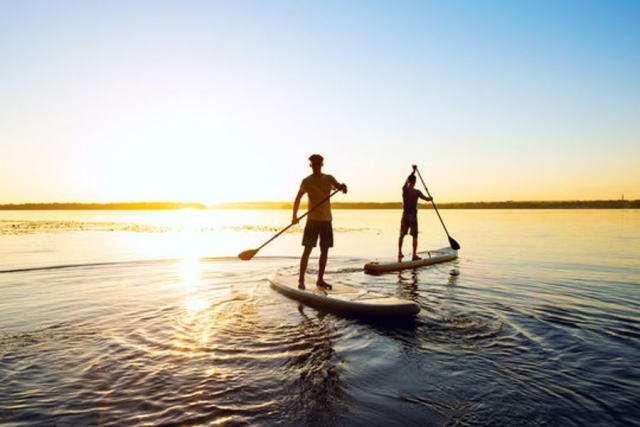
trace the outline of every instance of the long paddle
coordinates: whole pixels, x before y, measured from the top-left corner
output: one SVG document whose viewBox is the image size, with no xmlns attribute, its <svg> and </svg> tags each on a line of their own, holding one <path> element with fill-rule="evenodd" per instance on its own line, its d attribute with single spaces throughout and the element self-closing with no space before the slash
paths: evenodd
<svg viewBox="0 0 640 427">
<path fill-rule="evenodd" d="M 257 252 L 265 246 L 283 233 L 295 224 L 293 222 L 287 226 L 272 237 L 256 249 L 252 249 L 241 252 L 237 257 L 244 261 L 251 260 L 255 256 Z M 304 217 L 324 203 L 341 190 L 340 189 L 336 189 L 324 199 L 306 212 L 298 218 L 298 221 Z"/>
<path fill-rule="evenodd" d="M 433 200 L 425 183 L 421 176 L 420 172 L 415 165 L 415 170 L 416 170 L 421 181 L 428 195 L 431 199 L 434 208 L 447 235 L 451 248 L 455 250 L 459 250 L 460 246 L 457 241 L 450 236 L 444 223 Z"/>
</svg>

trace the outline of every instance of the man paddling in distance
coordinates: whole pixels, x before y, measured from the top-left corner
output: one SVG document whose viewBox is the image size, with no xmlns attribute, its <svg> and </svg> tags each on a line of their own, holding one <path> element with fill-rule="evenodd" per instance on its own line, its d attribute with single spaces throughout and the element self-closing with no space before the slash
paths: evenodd
<svg viewBox="0 0 640 427">
<path fill-rule="evenodd" d="M 408 234 L 412 235 L 412 260 L 417 260 L 422 259 L 417 255 L 418 239 L 418 231 L 417 208 L 418 200 L 422 199 L 426 201 L 432 201 L 432 198 L 425 196 L 420 190 L 415 189 L 417 165 L 412 165 L 413 171 L 407 178 L 402 188 L 403 206 L 398 247 L 398 263 L 404 257 L 402 251 L 404 236 Z"/>
<path fill-rule="evenodd" d="M 333 246 L 333 237 L 331 208 L 329 199 L 334 189 L 347 193 L 347 185 L 339 182 L 331 175 L 322 173 L 323 157 L 318 154 L 313 154 L 309 158 L 312 174 L 303 179 L 293 205 L 293 216 L 292 223 L 297 224 L 299 220 L 297 214 L 303 194 L 308 194 L 308 216 L 305 226 L 302 241 L 304 248 L 300 261 L 300 267 L 298 288 L 305 289 L 305 276 L 310 255 L 313 249 L 317 244 L 319 237 L 320 245 L 319 265 L 316 285 L 321 288 L 332 289 L 330 285 L 323 280 L 328 257 L 329 248 Z"/>
</svg>

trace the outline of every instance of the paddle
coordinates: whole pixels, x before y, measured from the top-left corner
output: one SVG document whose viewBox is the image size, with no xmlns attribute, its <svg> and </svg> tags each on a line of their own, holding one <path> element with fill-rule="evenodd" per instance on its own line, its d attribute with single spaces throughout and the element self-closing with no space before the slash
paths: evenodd
<svg viewBox="0 0 640 427">
<path fill-rule="evenodd" d="M 238 258 L 245 261 L 250 260 L 255 256 L 257 252 L 265 246 L 283 233 L 295 224 L 293 222 L 287 226 L 272 237 L 258 248 L 244 251 L 239 254 Z M 306 212 L 298 218 L 298 221 L 320 206 L 338 192 L 342 190 L 336 189 L 324 199 Z"/>
<path fill-rule="evenodd" d="M 433 200 L 425 183 L 419 171 L 415 165 L 414 167 L 426 191 L 428 196 L 432 199 L 431 201 L 435 210 L 446 233 L 450 244 L 451 248 L 455 250 L 459 250 L 460 246 L 457 241 L 456 241 L 450 236 L 444 223 Z"/>
</svg>

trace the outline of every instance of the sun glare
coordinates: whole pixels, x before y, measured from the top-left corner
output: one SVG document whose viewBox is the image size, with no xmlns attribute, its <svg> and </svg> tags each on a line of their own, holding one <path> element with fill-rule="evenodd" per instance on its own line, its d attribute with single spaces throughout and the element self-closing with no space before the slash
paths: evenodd
<svg viewBox="0 0 640 427">
<path fill-rule="evenodd" d="M 180 262 L 181 285 L 184 290 L 189 291 L 196 289 L 199 283 L 200 279 L 200 268 L 198 259 L 190 256 L 183 258 Z"/>
<path fill-rule="evenodd" d="M 208 307 L 209 303 L 199 295 L 197 291 L 201 281 L 200 246 L 202 238 L 198 218 L 198 213 L 191 209 L 180 210 L 175 221 L 176 228 L 179 229 L 178 247 L 180 262 L 181 285 L 186 294 L 183 305 L 187 312 L 189 317 L 195 317 L 201 311 Z"/>
</svg>

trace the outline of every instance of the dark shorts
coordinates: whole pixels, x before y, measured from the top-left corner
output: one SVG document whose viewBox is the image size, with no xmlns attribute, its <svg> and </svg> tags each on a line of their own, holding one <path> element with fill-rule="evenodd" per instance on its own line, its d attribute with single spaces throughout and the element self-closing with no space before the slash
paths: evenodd
<svg viewBox="0 0 640 427">
<path fill-rule="evenodd" d="M 302 242 L 302 245 L 306 247 L 316 247 L 318 240 L 318 236 L 320 239 L 320 248 L 328 248 L 333 247 L 333 233 L 331 221 L 327 221 L 307 220 L 304 230 Z"/>
<path fill-rule="evenodd" d="M 418 225 L 417 216 L 411 214 L 403 213 L 401 221 L 400 231 L 400 235 L 403 236 L 409 234 L 415 238 L 418 234 Z"/>
</svg>

